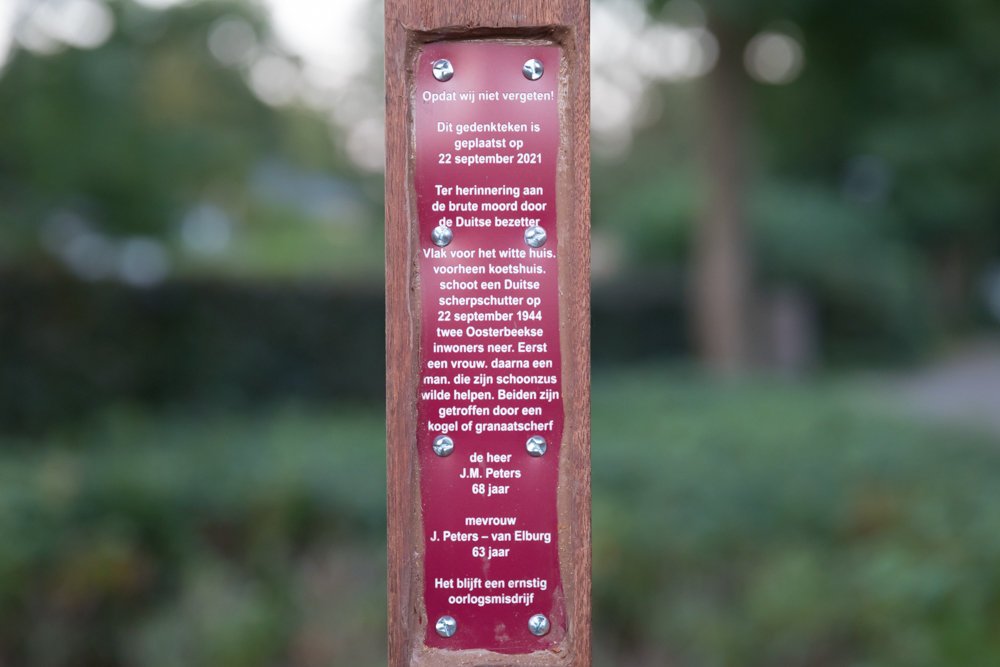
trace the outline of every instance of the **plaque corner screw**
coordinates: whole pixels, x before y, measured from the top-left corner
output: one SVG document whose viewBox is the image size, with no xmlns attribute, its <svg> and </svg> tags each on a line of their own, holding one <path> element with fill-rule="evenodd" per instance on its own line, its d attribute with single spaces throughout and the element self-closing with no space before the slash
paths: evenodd
<svg viewBox="0 0 1000 667">
<path fill-rule="evenodd" d="M 535 225 L 526 229 L 524 236 L 526 243 L 533 248 L 538 248 L 545 244 L 548 235 L 542 227 Z"/>
<path fill-rule="evenodd" d="M 529 631 L 534 635 L 539 637 L 547 634 L 550 628 L 550 623 L 546 616 L 542 614 L 536 614 L 529 619 L 528 623 Z"/>
<path fill-rule="evenodd" d="M 435 453 L 440 457 L 447 457 L 454 451 L 454 443 L 453 439 L 446 435 L 442 435 L 435 438 L 432 445 Z"/>
<path fill-rule="evenodd" d="M 529 59 L 524 65 L 522 70 L 525 77 L 526 78 L 532 81 L 536 81 L 540 79 L 544 72 L 544 66 L 538 59 Z"/>
<path fill-rule="evenodd" d="M 438 81 L 445 82 L 451 79 L 454 74 L 454 68 L 448 59 L 441 59 L 434 62 L 432 66 L 433 75 Z"/>
<path fill-rule="evenodd" d="M 436 632 L 442 637 L 449 638 L 454 635 L 457 629 L 457 623 L 453 617 L 445 615 L 438 619 L 435 626 Z M 546 620 L 546 630 L 548 623 Z"/>
<path fill-rule="evenodd" d="M 539 457 L 545 454 L 547 447 L 547 443 L 543 437 L 536 435 L 529 438 L 526 443 L 527 452 L 533 457 Z"/>
<path fill-rule="evenodd" d="M 453 233 L 450 228 L 444 225 L 439 225 L 431 232 L 431 237 L 434 244 L 440 247 L 444 247 L 451 243 L 453 237 Z"/>
</svg>

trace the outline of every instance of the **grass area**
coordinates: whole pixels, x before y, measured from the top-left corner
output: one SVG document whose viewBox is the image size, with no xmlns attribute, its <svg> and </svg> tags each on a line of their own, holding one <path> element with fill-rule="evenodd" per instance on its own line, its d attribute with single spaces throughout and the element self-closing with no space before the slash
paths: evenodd
<svg viewBox="0 0 1000 667">
<path fill-rule="evenodd" d="M 880 398 L 856 385 L 789 386 L 758 384 L 726 388 L 646 372 L 601 377 L 595 385 L 593 414 L 595 594 L 595 622 L 604 664 L 663 664 L 740 666 L 753 665 L 997 665 L 1000 658 L 1000 442 L 905 421 L 879 408 Z"/>
<path fill-rule="evenodd" d="M 594 380 L 594 602 L 599 665 L 769 666 L 1000 665 L 1000 443 L 952 430 L 934 430 L 890 415 L 857 386 L 839 384 L 718 386 L 662 370 L 602 374 Z M 113 411 L 89 425 L 33 441 L 4 441 L 0 466 L 0 664 L 165 667 L 379 665 L 385 662 L 384 427 L 380 410 L 287 409 L 248 415 L 187 416 Z"/>
<path fill-rule="evenodd" d="M 377 665 L 385 663 L 385 518 L 384 425 L 380 415 L 369 411 L 305 412 L 291 409 L 238 417 L 196 418 L 114 412 L 97 424 L 35 443 L 8 443 L 0 468 L 0 665 L 137 665 L 153 667 L 244 667 L 256 665 Z"/>
</svg>

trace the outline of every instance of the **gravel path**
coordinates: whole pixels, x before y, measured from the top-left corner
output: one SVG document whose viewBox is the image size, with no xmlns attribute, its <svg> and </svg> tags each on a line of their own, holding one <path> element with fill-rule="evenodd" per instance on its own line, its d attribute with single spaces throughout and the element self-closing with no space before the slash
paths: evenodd
<svg viewBox="0 0 1000 667">
<path fill-rule="evenodd" d="M 1000 434 L 1000 339 L 974 343 L 959 353 L 905 379 L 897 396 L 901 398 L 910 410 L 935 420 L 956 421 L 988 428 Z"/>
</svg>

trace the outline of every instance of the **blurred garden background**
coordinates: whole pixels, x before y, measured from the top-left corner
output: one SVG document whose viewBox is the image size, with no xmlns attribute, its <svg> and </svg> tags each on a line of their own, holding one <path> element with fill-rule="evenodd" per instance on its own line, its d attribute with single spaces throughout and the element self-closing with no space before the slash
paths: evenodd
<svg viewBox="0 0 1000 667">
<path fill-rule="evenodd" d="M 654 0 L 592 2 L 594 610 L 596 664 L 647 667 L 972 667 L 1000 665 L 1000 165 L 1000 6 L 991 0 Z M 386 664 L 382 10 L 376 0 L 0 0 L 0 667 L 373 667 Z"/>
</svg>

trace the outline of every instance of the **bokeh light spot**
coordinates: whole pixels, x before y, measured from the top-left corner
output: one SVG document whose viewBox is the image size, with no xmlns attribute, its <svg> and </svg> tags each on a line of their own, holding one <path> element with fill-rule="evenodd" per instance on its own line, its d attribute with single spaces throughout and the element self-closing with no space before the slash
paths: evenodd
<svg viewBox="0 0 1000 667">
<path fill-rule="evenodd" d="M 208 43 L 209 49 L 215 59 L 220 63 L 227 66 L 233 66 L 244 62 L 249 56 L 256 44 L 256 36 L 253 26 L 243 18 L 236 16 L 225 16 L 214 23 L 209 32 Z"/>
<path fill-rule="evenodd" d="M 778 85 L 791 83 L 799 76 L 805 65 L 804 49 L 797 39 L 787 34 L 770 31 L 764 31 L 755 36 L 747 45 L 744 55 L 745 66 L 750 76 L 759 82 Z"/>
</svg>

